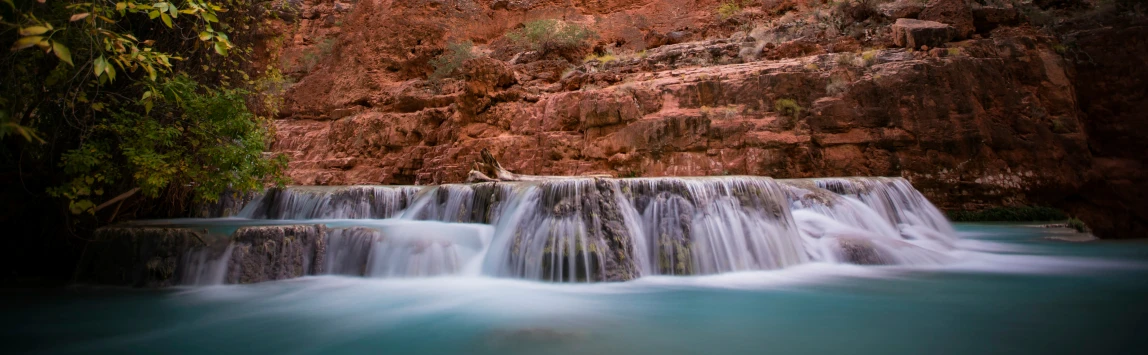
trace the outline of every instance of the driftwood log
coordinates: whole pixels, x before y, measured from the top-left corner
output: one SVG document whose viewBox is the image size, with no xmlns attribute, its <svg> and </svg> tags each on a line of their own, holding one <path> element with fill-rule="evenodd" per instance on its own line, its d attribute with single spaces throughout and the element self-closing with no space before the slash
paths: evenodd
<svg viewBox="0 0 1148 355">
<path fill-rule="evenodd" d="M 474 163 L 474 167 L 469 173 L 466 182 L 470 183 L 479 182 L 514 181 L 540 181 L 575 178 L 609 178 L 613 176 L 603 174 L 591 175 L 569 176 L 553 176 L 535 175 L 515 174 L 504 168 L 501 165 L 488 150 L 484 148 L 480 154 L 480 160 Z"/>
</svg>

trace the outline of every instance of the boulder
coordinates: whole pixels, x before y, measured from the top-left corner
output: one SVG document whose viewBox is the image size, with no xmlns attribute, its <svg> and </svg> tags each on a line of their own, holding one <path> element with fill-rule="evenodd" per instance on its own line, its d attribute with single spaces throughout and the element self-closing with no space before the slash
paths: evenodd
<svg viewBox="0 0 1148 355">
<path fill-rule="evenodd" d="M 922 46 L 935 47 L 950 41 L 957 35 L 957 30 L 952 26 L 940 22 L 918 20 L 901 18 L 892 27 L 893 38 L 895 45 L 907 48 L 916 49 Z"/>
<path fill-rule="evenodd" d="M 1011 25 L 1016 24 L 1018 18 L 1016 9 L 1009 7 L 987 6 L 980 6 L 972 9 L 973 18 L 976 31 L 982 33 L 988 32 L 1001 25 Z"/>
<path fill-rule="evenodd" d="M 970 5 L 964 0 L 931 0 L 926 5 L 917 18 L 921 20 L 938 22 L 951 25 L 957 30 L 957 38 L 966 38 L 975 31 L 974 20 Z"/>
<path fill-rule="evenodd" d="M 921 3 L 915 0 L 898 0 L 896 1 L 882 4 L 878 6 L 877 11 L 889 19 L 912 18 L 917 18 L 919 14 L 923 11 L 924 7 Z"/>
<path fill-rule="evenodd" d="M 862 238 L 840 238 L 836 240 L 838 249 L 837 250 L 839 261 L 851 264 L 862 265 L 888 265 L 893 263 L 885 257 L 875 245 L 870 240 Z"/>
</svg>

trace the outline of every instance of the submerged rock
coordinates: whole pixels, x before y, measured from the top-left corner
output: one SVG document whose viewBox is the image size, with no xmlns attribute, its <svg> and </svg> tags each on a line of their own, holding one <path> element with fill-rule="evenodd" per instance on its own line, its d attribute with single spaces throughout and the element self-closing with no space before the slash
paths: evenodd
<svg viewBox="0 0 1148 355">
<path fill-rule="evenodd" d="M 840 261 L 852 264 L 863 265 L 882 265 L 891 264 L 890 260 L 884 257 L 873 242 L 867 239 L 857 238 L 838 238 L 836 241 L 838 248 L 838 256 Z"/>
</svg>

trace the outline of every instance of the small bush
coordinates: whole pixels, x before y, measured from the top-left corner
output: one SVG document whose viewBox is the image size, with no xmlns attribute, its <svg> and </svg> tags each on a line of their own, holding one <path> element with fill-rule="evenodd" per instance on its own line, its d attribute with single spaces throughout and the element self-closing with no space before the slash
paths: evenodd
<svg viewBox="0 0 1148 355">
<path fill-rule="evenodd" d="M 742 11 L 741 5 L 735 1 L 727 1 L 720 5 L 717 9 L 717 14 L 719 19 L 723 20 L 728 19 L 738 14 Z"/>
<path fill-rule="evenodd" d="M 871 50 L 863 53 L 861 57 L 863 63 L 865 67 L 871 66 L 876 63 L 877 57 L 876 59 L 877 51 L 875 50 Z"/>
<path fill-rule="evenodd" d="M 526 22 L 523 28 L 507 33 L 506 36 L 514 45 L 523 50 L 536 51 L 542 58 L 552 53 L 568 58 L 584 52 L 589 46 L 589 41 L 597 36 L 594 31 L 582 25 L 551 19 Z"/>
<path fill-rule="evenodd" d="M 787 117 L 796 118 L 800 113 L 803 109 L 795 100 L 791 99 L 777 99 L 774 104 L 775 111 Z"/>
<path fill-rule="evenodd" d="M 956 56 L 962 53 L 961 49 L 959 48 L 948 48 L 947 51 L 947 55 L 950 56 Z"/>
<path fill-rule="evenodd" d="M 438 80 L 455 75 L 457 71 L 465 61 L 477 57 L 472 53 L 473 43 L 469 41 L 457 42 L 448 44 L 444 52 L 434 58 L 429 62 L 434 68 L 434 70 L 427 79 L 434 80 Z"/>
<path fill-rule="evenodd" d="M 1014 222 L 1051 221 L 1065 220 L 1067 216 L 1064 212 L 1058 209 L 1040 206 L 1019 206 L 1015 207 L 994 207 L 977 211 L 957 211 L 949 213 L 950 219 L 957 222 L 986 222 L 991 221 Z"/>
<path fill-rule="evenodd" d="M 607 63 L 618 60 L 618 57 L 611 53 L 605 53 L 600 55 L 596 54 L 591 54 L 587 56 L 583 59 L 583 62 L 597 61 L 604 64 Z"/>
<path fill-rule="evenodd" d="M 1081 220 L 1074 217 L 1067 220 L 1066 224 L 1068 227 L 1073 229 L 1080 233 L 1084 233 L 1089 231 L 1089 229 L 1085 223 Z"/>
</svg>

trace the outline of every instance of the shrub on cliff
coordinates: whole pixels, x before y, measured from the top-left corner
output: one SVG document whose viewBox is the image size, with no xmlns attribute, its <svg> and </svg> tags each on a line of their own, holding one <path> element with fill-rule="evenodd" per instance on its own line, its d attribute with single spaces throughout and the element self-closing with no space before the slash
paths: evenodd
<svg viewBox="0 0 1148 355">
<path fill-rule="evenodd" d="M 782 99 L 776 99 L 774 107 L 775 111 L 780 114 L 787 117 L 794 118 L 798 117 L 803 109 L 795 100 L 791 99 L 784 98 Z"/>
<path fill-rule="evenodd" d="M 742 9 L 741 4 L 735 1 L 727 1 L 718 6 L 716 11 L 717 15 L 720 20 L 725 20 L 737 15 L 741 13 Z"/>
<path fill-rule="evenodd" d="M 563 57 L 573 62 L 582 56 L 590 47 L 590 41 L 598 35 L 592 30 L 579 24 L 551 19 L 526 22 L 522 28 L 507 33 L 506 37 L 517 47 L 521 50 L 532 51 L 536 52 L 540 58 L 555 55 Z"/>
<path fill-rule="evenodd" d="M 444 52 L 432 59 L 429 63 L 434 67 L 434 71 L 427 77 L 431 80 L 438 80 L 455 75 L 464 61 L 477 57 L 472 53 L 473 47 L 473 43 L 468 40 L 461 42 L 457 42 L 448 44 Z"/>
</svg>

